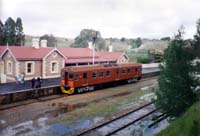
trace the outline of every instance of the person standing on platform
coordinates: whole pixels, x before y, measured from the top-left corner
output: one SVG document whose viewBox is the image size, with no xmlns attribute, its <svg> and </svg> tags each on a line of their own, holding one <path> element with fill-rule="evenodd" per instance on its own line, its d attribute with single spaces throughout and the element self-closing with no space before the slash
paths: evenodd
<svg viewBox="0 0 200 136">
<path fill-rule="evenodd" d="M 33 77 L 31 81 L 32 85 L 32 88 L 35 88 L 35 78 Z"/>
</svg>

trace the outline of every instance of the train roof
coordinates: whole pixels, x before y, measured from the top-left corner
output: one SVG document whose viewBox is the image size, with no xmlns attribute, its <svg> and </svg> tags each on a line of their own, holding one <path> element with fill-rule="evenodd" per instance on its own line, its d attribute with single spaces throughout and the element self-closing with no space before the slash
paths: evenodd
<svg viewBox="0 0 200 136">
<path fill-rule="evenodd" d="M 127 67 L 132 66 L 139 67 L 143 66 L 139 63 L 125 63 L 123 64 L 105 64 L 91 65 L 77 66 L 73 66 L 65 67 L 65 70 L 70 71 L 76 72 L 81 71 L 92 70 L 103 69 L 114 68 L 119 67 L 119 68 L 123 67 Z"/>
</svg>

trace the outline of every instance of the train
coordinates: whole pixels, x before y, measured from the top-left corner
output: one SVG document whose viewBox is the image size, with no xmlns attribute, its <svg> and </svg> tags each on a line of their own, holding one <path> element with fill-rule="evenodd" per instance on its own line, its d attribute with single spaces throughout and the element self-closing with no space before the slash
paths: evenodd
<svg viewBox="0 0 200 136">
<path fill-rule="evenodd" d="M 140 80 L 142 76 L 142 65 L 139 63 L 127 63 L 125 64 L 104 64 L 96 65 L 76 66 L 69 66 L 62 69 L 61 70 L 61 89 L 62 93 L 68 94 L 70 95 L 76 93 L 82 93 L 95 90 L 99 88 L 100 88 L 113 85 L 117 85 L 123 83 L 129 83 L 136 82 Z"/>
</svg>

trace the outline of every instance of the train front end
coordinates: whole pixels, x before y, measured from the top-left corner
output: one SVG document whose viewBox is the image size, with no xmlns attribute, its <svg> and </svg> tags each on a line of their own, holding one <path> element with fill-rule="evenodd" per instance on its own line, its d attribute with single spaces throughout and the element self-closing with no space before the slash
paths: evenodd
<svg viewBox="0 0 200 136">
<path fill-rule="evenodd" d="M 64 68 L 61 70 L 61 89 L 62 93 L 69 94 L 70 95 L 74 93 L 74 88 L 73 81 L 69 81 L 68 76 L 69 78 L 68 70 Z"/>
</svg>

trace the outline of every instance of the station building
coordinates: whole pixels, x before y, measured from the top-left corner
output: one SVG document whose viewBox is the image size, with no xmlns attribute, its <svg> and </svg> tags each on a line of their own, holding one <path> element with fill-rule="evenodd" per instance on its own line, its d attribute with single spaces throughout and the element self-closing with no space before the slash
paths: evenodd
<svg viewBox="0 0 200 136">
<path fill-rule="evenodd" d="M 35 77 L 40 77 L 43 79 L 52 78 L 56 78 L 60 76 L 60 71 L 63 67 L 68 66 L 91 65 L 93 64 L 93 51 L 91 48 L 91 43 L 89 44 L 89 48 L 54 48 L 46 46 L 46 41 L 42 41 L 41 45 L 38 44 L 39 40 L 34 39 L 32 46 L 0 46 L 0 83 L 12 82 L 16 81 L 16 77 L 23 75 L 25 80 L 29 80 Z M 122 52 L 112 52 L 110 49 L 109 52 L 95 52 L 94 56 L 94 60 L 95 64 L 108 63 L 128 63 L 128 57 Z"/>
</svg>

